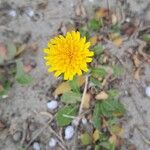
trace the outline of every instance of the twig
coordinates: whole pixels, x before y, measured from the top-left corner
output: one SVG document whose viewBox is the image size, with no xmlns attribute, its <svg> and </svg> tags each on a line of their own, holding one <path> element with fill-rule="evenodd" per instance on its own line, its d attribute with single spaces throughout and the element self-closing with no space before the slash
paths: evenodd
<svg viewBox="0 0 150 150">
<path fill-rule="evenodd" d="M 26 150 L 27 150 L 34 140 L 47 128 L 52 121 L 53 121 L 54 117 L 52 118 L 41 128 L 39 132 L 38 131 L 36 135 L 35 133 L 35 135 L 28 144 L 25 149 Z"/>
<path fill-rule="evenodd" d="M 67 150 L 66 146 L 64 145 L 66 145 L 63 140 L 61 137 L 60 139 L 60 137 L 51 127 L 50 125 L 48 128 L 52 134 L 53 133 L 58 139 L 58 143 L 62 148 L 63 150 Z"/>
<path fill-rule="evenodd" d="M 139 132 L 143 140 L 146 144 L 150 145 L 150 140 L 146 137 L 138 126 L 135 126 L 135 127 Z"/>
<path fill-rule="evenodd" d="M 87 91 L 88 81 L 88 75 L 86 75 L 85 84 L 85 85 L 82 97 L 80 106 L 79 111 L 79 113 L 77 114 L 81 115 L 83 107 L 85 96 Z"/>
</svg>

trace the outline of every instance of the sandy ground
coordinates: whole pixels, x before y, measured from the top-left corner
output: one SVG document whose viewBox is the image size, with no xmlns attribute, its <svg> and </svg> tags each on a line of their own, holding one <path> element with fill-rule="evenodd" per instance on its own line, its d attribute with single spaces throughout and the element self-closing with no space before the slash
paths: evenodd
<svg viewBox="0 0 150 150">
<path fill-rule="evenodd" d="M 37 67 L 30 74 L 35 78 L 32 85 L 23 87 L 17 84 L 13 85 L 13 87 L 9 94 L 9 98 L 0 101 L 0 116 L 7 122 L 7 126 L 11 128 L 11 132 L 17 128 L 23 129 L 23 123 L 27 118 L 31 118 L 37 121 L 42 124 L 47 118 L 44 116 L 40 115 L 40 112 L 45 112 L 47 109 L 46 104 L 51 98 L 47 94 L 50 90 L 52 85 L 56 83 L 56 79 L 52 75 L 47 73 L 45 65 L 44 65 L 42 49 L 50 38 L 56 31 L 60 25 L 62 21 L 71 21 L 71 18 L 74 17 L 74 8 L 77 3 L 77 0 L 38 0 L 34 1 L 24 0 L 1 0 L 0 4 L 5 1 L 11 4 L 11 9 L 16 11 L 17 15 L 14 17 L 9 17 L 9 20 L 5 20 L 4 18 L 0 17 L 0 41 L 16 40 L 20 40 L 27 32 L 31 32 L 31 37 L 30 42 L 34 42 L 38 44 L 39 49 L 35 58 L 37 63 Z M 150 68 L 148 64 L 145 64 L 145 74 L 138 82 L 133 79 L 129 72 L 126 73 L 122 79 L 120 91 L 120 100 L 124 105 L 127 110 L 126 119 L 123 123 L 125 130 L 125 134 L 124 136 L 137 146 L 137 150 L 148 150 L 149 145 L 144 142 L 138 130 L 134 128 L 135 124 L 141 125 L 146 124 L 148 127 L 143 128 L 143 131 L 148 137 L 150 140 L 150 99 L 146 98 L 144 93 L 144 89 L 146 85 L 150 85 Z M 147 10 L 150 8 L 150 0 L 127 0 L 127 3 L 129 3 L 130 9 L 138 16 L 142 18 L 147 25 L 150 21 L 150 11 Z M 10 131 L 0 132 L 0 150 L 18 150 L 18 144 L 13 141 L 11 136 L 7 136 Z M 117 54 L 118 58 L 122 58 L 125 50 L 130 47 L 137 45 L 137 41 L 127 41 L 121 49 L 112 48 L 110 44 L 112 54 Z M 84 3 L 87 10 L 91 13 L 93 5 L 98 6 L 107 7 L 107 2 L 104 0 L 96 0 L 90 1 L 86 0 Z M 19 8 L 25 7 L 28 11 L 32 10 L 36 18 L 32 18 L 24 11 L 22 15 L 17 12 L 19 12 Z M 47 5 L 45 9 L 38 9 L 38 5 L 43 1 Z M 123 63 L 130 71 L 131 67 L 130 62 L 127 60 Z M 110 1 L 110 5 L 114 10 L 116 5 L 115 0 Z"/>
</svg>

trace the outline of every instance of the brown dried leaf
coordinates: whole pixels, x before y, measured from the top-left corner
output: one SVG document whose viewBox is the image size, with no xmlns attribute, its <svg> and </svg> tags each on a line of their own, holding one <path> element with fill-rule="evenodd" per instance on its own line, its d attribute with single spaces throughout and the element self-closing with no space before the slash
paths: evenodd
<svg viewBox="0 0 150 150">
<path fill-rule="evenodd" d="M 58 96 L 58 95 L 62 94 L 71 90 L 70 84 L 66 81 L 67 82 L 63 82 L 60 84 L 58 86 L 54 92 L 53 94 L 54 96 Z"/>
<path fill-rule="evenodd" d="M 0 120 L 0 130 L 4 129 L 6 127 L 4 123 Z"/>
<path fill-rule="evenodd" d="M 114 14 L 113 13 L 111 17 L 112 21 L 112 24 L 115 25 L 117 23 L 118 19 L 116 15 Z"/>
<path fill-rule="evenodd" d="M 89 40 L 91 44 L 91 46 L 95 46 L 93 45 L 97 44 L 98 40 L 98 36 L 96 35 L 94 36 L 92 36 Z"/>
<path fill-rule="evenodd" d="M 24 65 L 23 68 L 23 69 L 25 73 L 29 73 L 33 68 L 29 63 L 28 65 Z"/>
<path fill-rule="evenodd" d="M 107 16 L 109 11 L 108 9 L 103 8 L 100 8 L 96 9 L 95 13 L 95 17 L 96 19 L 100 19 Z"/>
<path fill-rule="evenodd" d="M 104 91 L 101 91 L 100 93 L 96 95 L 95 99 L 100 100 L 106 100 L 108 98 L 108 94 Z"/>
<path fill-rule="evenodd" d="M 6 46 L 2 43 L 0 43 L 0 56 L 4 59 L 6 59 L 7 56 L 6 55 L 7 51 Z"/>
<path fill-rule="evenodd" d="M 132 60 L 133 58 L 133 62 L 136 67 L 140 67 L 138 66 L 142 63 L 141 62 L 137 54 L 135 54 L 134 56 L 133 54 Z"/>
<path fill-rule="evenodd" d="M 83 108 L 88 109 L 90 106 L 91 95 L 92 94 L 86 93 L 84 98 L 83 101 Z"/>
<path fill-rule="evenodd" d="M 114 134 L 112 134 L 109 139 L 109 142 L 115 145 L 117 144 L 117 136 Z"/>
<path fill-rule="evenodd" d="M 113 40 L 114 45 L 119 46 L 123 43 L 123 40 L 120 36 L 116 38 Z"/>
<path fill-rule="evenodd" d="M 134 72 L 133 74 L 134 78 L 134 79 L 139 80 L 140 80 L 140 74 L 141 68 L 137 68 Z"/>
<path fill-rule="evenodd" d="M 57 96 L 66 92 L 69 92 L 71 89 L 69 82 L 65 81 L 67 82 L 63 82 L 60 84 L 58 86 L 53 93 L 54 96 Z M 83 76 L 78 76 L 77 78 L 77 82 L 79 87 L 82 86 L 85 82 L 85 77 Z"/>
<path fill-rule="evenodd" d="M 78 17 L 82 17 L 80 16 L 85 17 L 86 17 L 86 12 L 85 8 L 81 3 L 79 6 L 78 4 L 75 8 L 75 15 Z"/>
</svg>

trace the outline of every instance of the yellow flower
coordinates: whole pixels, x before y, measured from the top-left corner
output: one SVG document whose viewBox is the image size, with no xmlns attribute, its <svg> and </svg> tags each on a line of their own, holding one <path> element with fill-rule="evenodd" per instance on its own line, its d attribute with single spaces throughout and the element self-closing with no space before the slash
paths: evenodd
<svg viewBox="0 0 150 150">
<path fill-rule="evenodd" d="M 86 42 L 86 38 L 84 37 L 80 37 L 80 33 L 78 32 L 73 31 L 71 32 L 67 32 L 66 36 L 65 37 L 61 35 L 58 36 L 48 42 L 48 47 L 44 49 L 44 51 L 46 54 L 47 55 L 43 58 L 46 60 L 46 65 L 49 66 L 48 72 L 53 72 L 54 70 L 55 74 L 53 74 L 57 77 L 62 74 L 64 74 L 64 79 L 67 80 L 72 80 L 75 75 L 81 75 L 82 73 L 82 71 L 88 72 L 87 62 L 88 63 L 92 61 L 92 58 L 89 58 L 94 55 L 94 53 L 90 51 L 89 52 L 90 42 Z"/>
</svg>

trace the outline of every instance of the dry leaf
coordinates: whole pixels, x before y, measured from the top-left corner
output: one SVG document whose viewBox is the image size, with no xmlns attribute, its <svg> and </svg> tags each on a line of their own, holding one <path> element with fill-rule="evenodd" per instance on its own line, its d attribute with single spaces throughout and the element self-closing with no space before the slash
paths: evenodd
<svg viewBox="0 0 150 150">
<path fill-rule="evenodd" d="M 78 86 L 81 87 L 85 82 L 85 76 L 78 76 L 77 79 Z"/>
<path fill-rule="evenodd" d="M 93 138 L 93 143 L 94 143 L 100 139 L 100 131 L 96 129 L 93 134 L 92 136 Z"/>
<path fill-rule="evenodd" d="M 24 65 L 23 68 L 23 69 L 25 73 L 28 73 L 33 69 L 31 65 L 29 63 L 28 65 Z"/>
<path fill-rule="evenodd" d="M 2 43 L 0 43 L 0 56 L 4 59 L 6 59 L 7 55 L 6 57 L 7 50 L 4 44 Z"/>
<path fill-rule="evenodd" d="M 96 19 L 100 19 L 107 16 L 109 11 L 108 9 L 103 8 L 100 8 L 96 9 L 95 13 L 95 17 Z"/>
<path fill-rule="evenodd" d="M 134 56 L 133 54 L 132 60 L 133 58 L 133 62 L 136 67 L 140 67 L 139 66 L 141 63 L 140 59 L 139 59 L 137 54 L 135 54 Z"/>
<path fill-rule="evenodd" d="M 4 129 L 6 127 L 4 123 L 0 120 L 0 130 Z"/>
<path fill-rule="evenodd" d="M 74 24 L 73 24 L 69 22 L 66 24 L 66 28 L 68 32 L 75 31 L 75 27 Z"/>
<path fill-rule="evenodd" d="M 82 17 L 80 16 L 85 17 L 86 17 L 86 11 L 83 5 L 81 3 L 79 6 L 78 4 L 75 8 L 75 15 L 78 17 Z"/>
<path fill-rule="evenodd" d="M 114 134 L 110 136 L 109 141 L 111 143 L 115 145 L 117 144 L 117 136 Z"/>
<path fill-rule="evenodd" d="M 26 50 L 27 46 L 27 44 L 24 44 L 20 46 L 17 51 L 15 55 L 15 57 L 19 55 L 25 50 Z"/>
<path fill-rule="evenodd" d="M 92 94 L 86 93 L 84 98 L 83 101 L 83 108 L 88 109 L 90 106 L 91 95 Z"/>
<path fill-rule="evenodd" d="M 66 92 L 69 92 L 71 89 L 69 82 L 65 81 L 67 82 L 63 82 L 59 85 L 58 86 L 53 93 L 54 96 L 57 96 Z M 85 82 L 85 77 L 83 76 L 78 76 L 77 78 L 77 82 L 79 87 L 83 85 Z"/>
<path fill-rule="evenodd" d="M 97 45 L 98 37 L 97 35 L 94 36 L 89 39 L 89 40 L 91 44 L 91 46 L 94 46 L 96 43 Z"/>
<path fill-rule="evenodd" d="M 58 86 L 54 92 L 53 94 L 54 96 L 58 96 L 58 95 L 62 94 L 71 90 L 71 88 L 68 82 L 66 81 L 67 82 L 63 82 L 59 85 Z"/>
<path fill-rule="evenodd" d="M 112 23 L 114 26 L 117 22 L 117 20 L 118 20 L 116 15 L 114 14 L 113 13 L 111 17 L 112 19 Z"/>
<path fill-rule="evenodd" d="M 120 36 L 118 37 L 117 38 L 113 40 L 113 44 L 117 46 L 120 46 L 123 42 L 123 40 Z"/>
<path fill-rule="evenodd" d="M 4 88 L 1 84 L 0 86 L 0 91 L 1 93 L 4 89 Z"/>
<path fill-rule="evenodd" d="M 141 68 L 137 68 L 134 72 L 133 77 L 134 75 L 134 79 L 139 80 L 140 80 L 140 74 Z"/>
<path fill-rule="evenodd" d="M 108 94 L 106 92 L 102 91 L 100 93 L 96 95 L 95 99 L 100 100 L 106 100 L 108 98 Z"/>
</svg>

